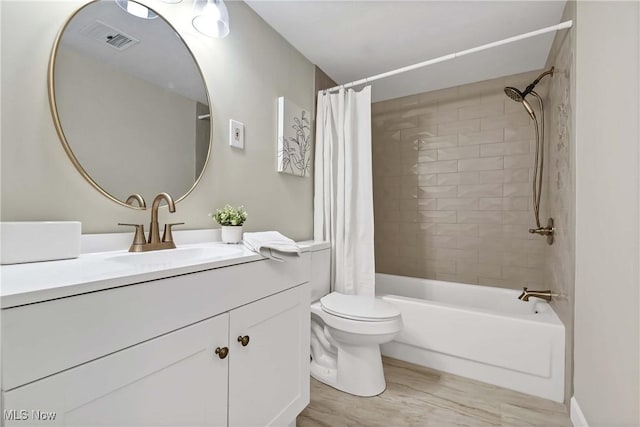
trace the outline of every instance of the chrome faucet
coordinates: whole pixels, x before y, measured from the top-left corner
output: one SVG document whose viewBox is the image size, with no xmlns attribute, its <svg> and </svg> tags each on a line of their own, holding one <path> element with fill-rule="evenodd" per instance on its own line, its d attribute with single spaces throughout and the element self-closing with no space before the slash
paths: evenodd
<svg viewBox="0 0 640 427">
<path fill-rule="evenodd" d="M 165 224 L 163 236 L 161 240 L 159 233 L 158 212 L 160 204 L 163 199 L 167 202 L 168 208 L 171 213 L 175 212 L 175 204 L 171 196 L 168 193 L 164 192 L 157 195 L 152 203 L 151 212 L 151 219 L 149 235 L 147 240 L 145 240 L 144 233 L 144 228 L 143 224 L 131 224 L 119 223 L 118 225 L 134 226 L 136 229 L 133 242 L 129 249 L 129 252 L 141 252 L 165 249 L 172 249 L 176 248 L 172 235 L 172 226 L 185 224 L 183 223 L 177 223 Z"/>
<path fill-rule="evenodd" d="M 527 287 L 523 287 L 523 291 L 517 299 L 528 302 L 530 297 L 535 297 L 543 299 L 550 301 L 554 297 L 559 295 L 552 293 L 552 290 L 536 291 L 529 291 Z"/>
</svg>

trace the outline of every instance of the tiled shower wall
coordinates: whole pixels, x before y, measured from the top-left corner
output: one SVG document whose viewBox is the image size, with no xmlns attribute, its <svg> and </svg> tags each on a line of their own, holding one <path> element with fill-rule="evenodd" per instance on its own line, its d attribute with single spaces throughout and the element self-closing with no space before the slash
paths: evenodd
<svg viewBox="0 0 640 427">
<path fill-rule="evenodd" d="M 565 345 L 566 355 L 565 376 L 565 401 L 568 402 L 573 393 L 573 351 L 575 276 L 575 148 L 575 131 L 573 107 L 575 102 L 574 31 L 561 31 L 556 34 L 547 63 L 547 68 L 555 67 L 554 75 L 548 82 L 548 95 L 546 103 L 547 133 L 545 182 L 542 204 L 545 221 L 549 216 L 554 218 L 556 231 L 554 244 L 546 250 L 546 275 L 544 289 L 551 289 L 562 296 L 553 299 L 551 305 L 565 326 L 566 336 Z M 568 0 L 562 20 L 576 20 L 576 3 Z"/>
<path fill-rule="evenodd" d="M 372 108 L 376 272 L 512 288 L 541 285 L 544 280 L 544 260 L 546 244 L 542 238 L 529 234 L 528 229 L 534 226 L 531 190 L 535 137 L 533 124 L 522 105 L 507 98 L 502 90 L 506 86 L 525 87 L 540 73 L 537 71 L 375 103 Z M 535 89 L 543 96 L 544 85 Z"/>
</svg>

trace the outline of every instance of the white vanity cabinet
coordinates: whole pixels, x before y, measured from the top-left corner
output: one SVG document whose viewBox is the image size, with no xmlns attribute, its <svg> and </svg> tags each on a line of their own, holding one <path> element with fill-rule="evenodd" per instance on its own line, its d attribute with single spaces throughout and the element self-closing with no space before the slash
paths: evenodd
<svg viewBox="0 0 640 427">
<path fill-rule="evenodd" d="M 291 424 L 309 401 L 309 308 L 308 259 L 304 253 L 300 259 L 286 263 L 259 261 L 121 287 L 3 310 L 3 394 L 4 426 L 46 425 L 51 426 L 277 426 Z"/>
<path fill-rule="evenodd" d="M 228 358 L 220 359 L 214 352 L 216 347 L 227 345 L 229 314 L 223 314 L 213 318 L 65 371 L 15 389 L 4 394 L 4 410 L 17 411 L 17 416 L 5 415 L 5 426 L 45 425 L 54 426 L 227 426 L 227 396 Z M 41 417 L 39 413 L 56 415 L 51 420 Z"/>
<path fill-rule="evenodd" d="M 309 332 L 310 328 L 309 299 L 309 286 L 305 285 L 293 289 L 239 308 L 230 312 L 229 395 L 229 426 L 279 426 L 288 425 L 302 411 L 309 401 Z M 248 341 L 244 347 L 240 340 L 247 337 Z"/>
</svg>

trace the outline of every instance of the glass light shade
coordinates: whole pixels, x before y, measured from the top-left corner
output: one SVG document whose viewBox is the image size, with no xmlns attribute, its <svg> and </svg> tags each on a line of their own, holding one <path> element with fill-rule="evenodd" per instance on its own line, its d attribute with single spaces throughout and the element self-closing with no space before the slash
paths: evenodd
<svg viewBox="0 0 640 427">
<path fill-rule="evenodd" d="M 194 0 L 194 17 L 192 23 L 195 29 L 199 32 L 209 37 L 223 38 L 229 34 L 229 16 L 226 6 L 222 0 Z"/>
<path fill-rule="evenodd" d="M 128 13 L 134 16 L 144 19 L 155 19 L 158 15 L 154 12 L 145 6 L 139 3 L 133 1 L 127 0 L 116 0 L 117 5 L 122 9 Z"/>
</svg>

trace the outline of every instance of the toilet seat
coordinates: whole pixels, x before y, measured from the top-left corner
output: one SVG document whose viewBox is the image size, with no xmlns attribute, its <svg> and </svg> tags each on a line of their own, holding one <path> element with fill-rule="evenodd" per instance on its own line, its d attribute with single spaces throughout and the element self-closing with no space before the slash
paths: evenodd
<svg viewBox="0 0 640 427">
<path fill-rule="evenodd" d="M 372 296 L 352 295 L 341 294 L 337 292 L 333 292 L 320 299 L 321 306 L 324 311 L 333 315 L 352 320 L 372 322 L 377 322 L 388 321 L 399 317 L 401 313 L 398 308 L 392 305 Z"/>
</svg>

